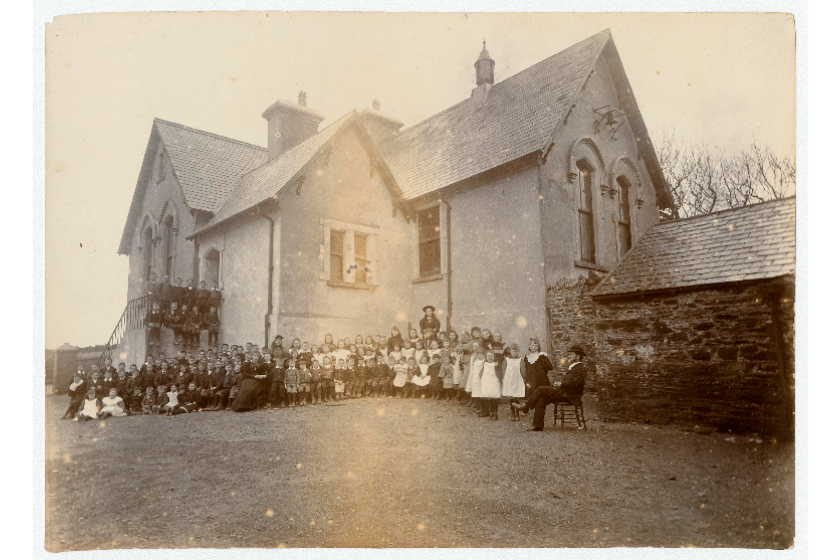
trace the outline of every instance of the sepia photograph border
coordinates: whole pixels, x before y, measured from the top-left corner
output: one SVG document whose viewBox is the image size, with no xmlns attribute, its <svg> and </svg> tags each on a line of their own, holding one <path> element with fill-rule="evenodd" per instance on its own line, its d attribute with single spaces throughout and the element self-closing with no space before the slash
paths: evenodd
<svg viewBox="0 0 840 560">
<path fill-rule="evenodd" d="M 808 414 L 808 264 L 808 176 L 807 81 L 808 4 L 803 1 L 751 1 L 745 2 L 701 1 L 658 2 L 649 0 L 583 1 L 553 2 L 546 0 L 529 2 L 404 0 L 392 2 L 339 0 L 306 2 L 295 0 L 276 2 L 233 0 L 221 1 L 129 0 L 65 2 L 43 0 L 34 2 L 33 40 L 33 199 L 34 218 L 31 223 L 34 238 L 32 376 L 32 411 L 42 411 L 44 407 L 43 379 L 39 374 L 45 349 L 45 263 L 44 259 L 45 147 L 45 24 L 58 15 L 87 13 L 157 11 L 372 11 L 425 12 L 713 12 L 788 12 L 795 16 L 797 96 L 796 103 L 797 229 L 796 344 L 796 410 L 796 486 L 795 492 L 796 518 L 794 547 L 783 551 L 739 549 L 703 549 L 699 550 L 638 548 L 616 549 L 481 549 L 263 549 L 109 550 L 48 554 L 44 549 L 45 513 L 44 463 L 45 428 L 43 414 L 32 414 L 33 537 L 31 543 L 19 552 L 30 551 L 35 558 L 69 557 L 106 558 L 117 554 L 123 559 L 170 558 L 200 559 L 237 557 L 246 560 L 262 558 L 381 558 L 399 556 L 404 559 L 423 558 L 529 558 L 562 554 L 563 558 L 627 558 L 631 559 L 674 558 L 801 558 L 808 547 Z"/>
</svg>

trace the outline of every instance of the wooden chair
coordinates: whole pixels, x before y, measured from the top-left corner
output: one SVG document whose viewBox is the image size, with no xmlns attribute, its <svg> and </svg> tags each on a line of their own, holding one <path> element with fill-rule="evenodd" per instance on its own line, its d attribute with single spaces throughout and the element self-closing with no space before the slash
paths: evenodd
<svg viewBox="0 0 840 560">
<path fill-rule="evenodd" d="M 567 400 L 554 403 L 554 425 L 556 428 L 558 417 L 560 420 L 561 431 L 564 431 L 566 419 L 574 419 L 580 429 L 581 425 L 585 431 L 586 427 L 582 401 L 580 407 Z"/>
</svg>

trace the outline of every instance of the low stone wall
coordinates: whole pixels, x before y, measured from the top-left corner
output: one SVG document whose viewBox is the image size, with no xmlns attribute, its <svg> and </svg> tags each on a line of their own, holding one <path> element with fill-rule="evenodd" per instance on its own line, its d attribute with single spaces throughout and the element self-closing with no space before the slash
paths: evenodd
<svg viewBox="0 0 840 560">
<path fill-rule="evenodd" d="M 562 351 L 574 342 L 591 349 L 596 375 L 587 381 L 587 392 L 595 392 L 599 402 L 598 417 L 608 421 L 632 421 L 712 426 L 737 431 L 786 433 L 793 425 L 793 289 L 780 287 L 778 282 L 740 284 L 726 288 L 693 290 L 654 295 L 592 299 L 589 294 L 594 286 L 594 279 L 553 287 L 550 291 L 552 339 L 556 351 Z"/>
</svg>

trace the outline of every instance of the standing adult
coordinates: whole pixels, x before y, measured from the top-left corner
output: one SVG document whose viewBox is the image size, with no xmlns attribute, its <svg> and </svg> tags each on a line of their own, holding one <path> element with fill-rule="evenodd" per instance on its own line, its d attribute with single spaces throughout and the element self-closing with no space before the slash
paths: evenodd
<svg viewBox="0 0 840 560">
<path fill-rule="evenodd" d="M 586 372 L 586 366 L 584 362 L 585 354 L 584 350 L 578 345 L 572 345 L 567 352 L 570 363 L 569 369 L 560 381 L 556 382 L 551 386 L 540 386 L 535 390 L 524 404 L 513 403 L 513 407 L 525 413 L 530 409 L 534 410 L 532 425 L 527 431 L 542 431 L 544 427 L 544 421 L 545 411 L 548 404 L 560 402 L 569 402 L 580 407 L 584 387 Z"/>
<path fill-rule="evenodd" d="M 550 386 L 550 381 L 548 377 L 548 372 L 553 370 L 553 365 L 550 359 L 545 353 L 541 351 L 541 346 L 539 340 L 535 338 L 531 338 L 529 344 L 529 348 L 524 360 L 525 376 L 525 398 L 528 399 L 538 387 L 545 386 Z"/>
</svg>

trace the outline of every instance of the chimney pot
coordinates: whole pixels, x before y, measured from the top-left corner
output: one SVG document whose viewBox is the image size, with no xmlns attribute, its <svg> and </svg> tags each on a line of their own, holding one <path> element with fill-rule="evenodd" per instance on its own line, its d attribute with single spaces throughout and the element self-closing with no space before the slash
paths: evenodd
<svg viewBox="0 0 840 560">
<path fill-rule="evenodd" d="M 305 91 L 300 91 L 298 95 L 298 104 L 302 106 L 307 106 L 307 95 Z"/>
</svg>

